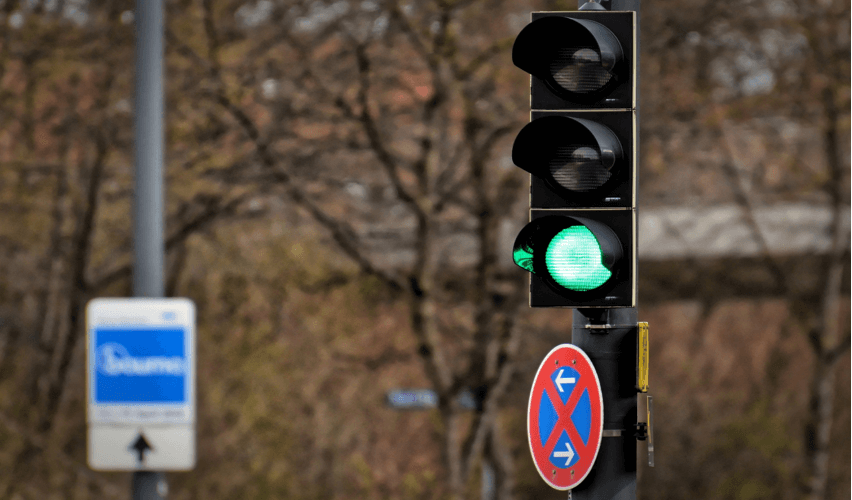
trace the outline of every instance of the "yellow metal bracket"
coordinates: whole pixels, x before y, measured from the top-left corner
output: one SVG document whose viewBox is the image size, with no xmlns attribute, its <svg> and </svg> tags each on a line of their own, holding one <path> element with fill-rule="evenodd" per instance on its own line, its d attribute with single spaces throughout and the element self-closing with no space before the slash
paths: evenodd
<svg viewBox="0 0 852 500">
<path fill-rule="evenodd" d="M 642 393 L 647 393 L 649 384 L 648 374 L 649 368 L 649 327 L 647 322 L 638 322 L 638 329 L 637 356 L 637 390 Z"/>
</svg>

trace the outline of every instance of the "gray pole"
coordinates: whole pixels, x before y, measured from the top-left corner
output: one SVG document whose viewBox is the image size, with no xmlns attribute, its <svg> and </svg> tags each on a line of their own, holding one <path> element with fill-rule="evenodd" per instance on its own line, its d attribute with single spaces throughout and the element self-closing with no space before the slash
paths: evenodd
<svg viewBox="0 0 852 500">
<path fill-rule="evenodd" d="M 163 13 L 161 0 L 137 0 L 135 15 L 136 37 L 134 128 L 135 133 L 134 245 L 133 295 L 137 297 L 160 297 L 164 296 L 163 273 L 164 262 L 163 195 L 163 128 L 164 110 L 163 87 Z M 134 471 L 131 490 L 133 500 L 162 500 L 166 498 L 168 489 L 165 473 L 156 471 Z"/>
<path fill-rule="evenodd" d="M 161 0 L 136 0 L 136 25 L 137 33 L 135 87 L 135 162 L 134 245 L 135 261 L 133 287 L 134 297 L 162 297 L 164 293 L 163 278 L 163 150 L 163 120 L 164 110 L 163 87 L 163 16 Z"/>
</svg>

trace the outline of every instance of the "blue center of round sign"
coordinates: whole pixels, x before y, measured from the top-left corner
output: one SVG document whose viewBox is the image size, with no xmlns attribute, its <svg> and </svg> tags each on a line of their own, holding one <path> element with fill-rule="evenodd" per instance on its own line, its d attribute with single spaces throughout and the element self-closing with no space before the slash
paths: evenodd
<svg viewBox="0 0 852 500">
<path fill-rule="evenodd" d="M 587 389 L 584 388 L 582 394 L 570 416 L 572 422 L 584 445 L 587 445 L 591 431 L 591 401 Z M 539 439 L 542 446 L 546 443 L 554 429 L 558 420 L 558 414 L 546 391 L 540 401 L 538 416 Z M 579 456 L 572 446 L 567 433 L 563 429 L 552 454 L 549 458 L 552 465 L 559 468 L 567 468 L 573 465 L 579 460 Z M 563 367 L 555 370 L 551 376 L 555 387 L 562 390 L 557 393 L 563 405 L 567 403 L 580 377 L 579 373 L 571 367 Z"/>
</svg>

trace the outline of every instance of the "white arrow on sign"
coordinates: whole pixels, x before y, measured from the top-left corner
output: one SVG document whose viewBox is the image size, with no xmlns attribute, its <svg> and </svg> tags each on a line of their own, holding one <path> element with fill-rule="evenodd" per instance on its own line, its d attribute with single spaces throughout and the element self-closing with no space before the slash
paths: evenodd
<svg viewBox="0 0 852 500">
<path fill-rule="evenodd" d="M 576 381 L 574 377 L 563 378 L 562 376 L 564 369 L 560 369 L 560 371 L 555 380 L 559 392 L 564 392 L 562 386 L 563 383 L 574 384 Z"/>
<path fill-rule="evenodd" d="M 569 465 L 575 454 L 575 453 L 568 442 L 566 442 L 567 451 L 555 451 L 553 455 L 555 459 L 556 458 L 566 458 L 565 466 L 567 467 Z"/>
</svg>

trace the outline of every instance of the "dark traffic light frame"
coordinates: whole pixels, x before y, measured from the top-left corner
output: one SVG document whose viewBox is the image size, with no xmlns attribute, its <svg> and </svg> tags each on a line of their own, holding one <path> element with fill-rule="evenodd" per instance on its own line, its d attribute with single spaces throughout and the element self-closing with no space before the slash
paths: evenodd
<svg viewBox="0 0 852 500">
<path fill-rule="evenodd" d="M 514 64 L 531 74 L 531 121 L 520 131 L 513 146 L 512 157 L 515 164 L 531 174 L 530 220 L 515 240 L 514 257 L 518 265 L 531 272 L 530 303 L 531 307 L 635 307 L 637 302 L 636 253 L 637 133 L 636 14 L 630 11 L 616 12 L 592 10 L 572 12 L 537 12 L 532 14 L 532 21 L 517 37 L 512 54 Z"/>
</svg>

